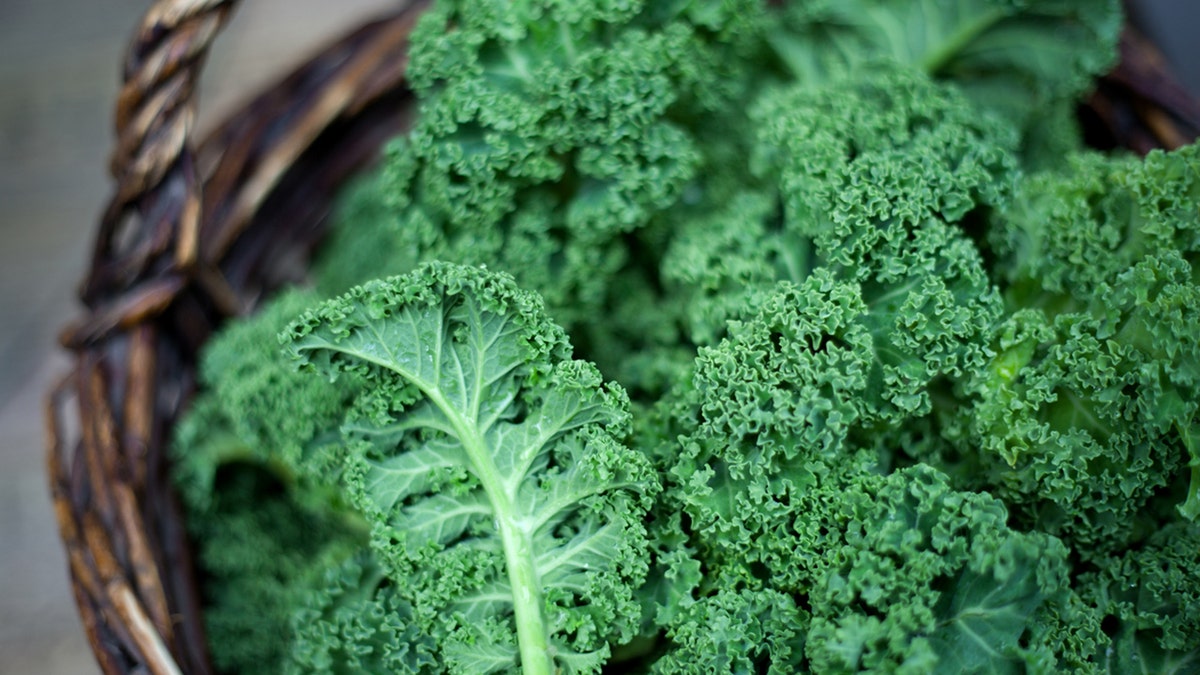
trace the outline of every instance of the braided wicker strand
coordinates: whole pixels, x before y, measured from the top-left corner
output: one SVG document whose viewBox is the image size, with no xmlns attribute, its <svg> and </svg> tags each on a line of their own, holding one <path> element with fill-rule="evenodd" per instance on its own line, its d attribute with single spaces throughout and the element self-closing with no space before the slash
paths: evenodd
<svg viewBox="0 0 1200 675">
<path fill-rule="evenodd" d="M 116 183 L 115 193 L 102 219 L 93 257 L 93 270 L 81 293 L 86 304 L 94 308 L 142 282 L 156 281 L 164 265 L 184 270 L 194 264 L 200 205 L 201 181 L 195 170 L 189 141 L 195 116 L 194 95 L 204 57 L 233 6 L 232 0 L 161 0 L 147 12 L 129 50 L 125 68 L 125 82 L 118 97 L 115 114 L 117 142 L 109 166 Z M 134 210 L 142 217 L 130 223 L 125 218 Z"/>
</svg>

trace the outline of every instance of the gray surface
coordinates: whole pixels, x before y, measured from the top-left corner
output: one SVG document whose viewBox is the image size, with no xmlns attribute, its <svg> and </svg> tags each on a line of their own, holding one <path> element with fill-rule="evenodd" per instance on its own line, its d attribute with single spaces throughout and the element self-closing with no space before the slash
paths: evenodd
<svg viewBox="0 0 1200 675">
<path fill-rule="evenodd" d="M 53 524 L 42 467 L 41 398 L 49 383 L 65 370 L 65 360 L 53 350 L 53 336 L 73 311 L 72 290 L 83 268 L 95 216 L 108 189 L 104 167 L 110 143 L 109 122 L 122 46 L 147 0 L 61 0 L 51 3 L 28 0 L 0 0 L 0 317 L 0 462 L 0 675 L 77 675 L 97 672 L 76 620 L 66 581 L 66 568 Z M 387 0 L 356 0 L 334 4 L 316 0 L 257 0 L 246 3 L 219 44 L 207 74 L 202 118 L 211 118 L 295 60 L 298 54 Z M 1163 44 L 1182 53 L 1196 49 L 1193 36 L 1200 27 L 1200 3 L 1193 0 L 1146 0 L 1150 27 L 1162 33 Z M 1194 91 L 1200 91 L 1200 58 L 1175 58 Z"/>
<path fill-rule="evenodd" d="M 1167 54 L 1180 81 L 1193 92 L 1200 92 L 1200 0 L 1139 0 L 1136 4 L 1146 29 Z"/>
</svg>

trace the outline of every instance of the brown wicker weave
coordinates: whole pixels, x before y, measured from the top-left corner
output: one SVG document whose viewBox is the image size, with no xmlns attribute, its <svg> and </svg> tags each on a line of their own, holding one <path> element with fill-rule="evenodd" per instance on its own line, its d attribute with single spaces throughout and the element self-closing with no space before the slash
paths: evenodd
<svg viewBox="0 0 1200 675">
<path fill-rule="evenodd" d="M 372 157 L 382 141 L 405 128 L 413 113 L 412 98 L 404 84 L 406 38 L 426 0 L 403 1 L 393 15 L 369 24 L 325 50 L 254 101 L 196 147 L 191 140 L 196 82 L 206 53 L 234 3 L 230 0 L 158 0 L 146 15 L 133 40 L 116 109 L 117 144 L 110 167 L 117 187 L 100 224 L 91 266 L 80 290 L 86 317 L 65 330 L 60 341 L 74 354 L 75 367 L 50 394 L 48 405 L 48 464 L 55 507 L 81 619 L 104 673 L 210 673 L 186 538 L 166 471 L 164 449 L 169 430 L 192 394 L 197 349 L 224 319 L 249 310 L 273 288 L 300 277 L 338 183 Z M 1168 76 L 1150 45 L 1130 34 L 1122 41 L 1122 65 L 1103 82 L 1084 115 L 1093 142 L 1145 150 L 1179 145 L 1200 133 L 1200 110 Z"/>
</svg>

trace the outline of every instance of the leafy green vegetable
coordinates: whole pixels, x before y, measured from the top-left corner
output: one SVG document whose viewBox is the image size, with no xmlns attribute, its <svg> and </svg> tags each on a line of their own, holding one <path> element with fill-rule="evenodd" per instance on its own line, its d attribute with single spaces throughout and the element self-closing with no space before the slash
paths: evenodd
<svg viewBox="0 0 1200 675">
<path fill-rule="evenodd" d="M 1086 592 L 1093 595 L 1098 614 L 1104 616 L 1102 623 L 1113 635 L 1113 649 L 1107 654 L 1105 665 L 1109 672 L 1146 672 L 1179 673 L 1194 672 L 1200 664 L 1200 646 L 1195 639 L 1200 627 L 1200 598 L 1197 594 L 1199 580 L 1195 560 L 1200 537 L 1194 527 L 1177 524 L 1154 534 L 1145 548 L 1130 551 L 1104 565 L 1097 574 L 1086 582 Z"/>
<path fill-rule="evenodd" d="M 943 424 L 965 454 L 980 460 L 964 468 L 965 485 L 1010 498 L 1021 524 L 1084 543 L 1081 555 L 1118 550 L 1145 538 L 1152 530 L 1136 516 L 1189 465 L 1193 467 L 1186 501 L 1178 507 L 1192 520 L 1200 508 L 1200 454 L 1196 445 L 1200 351 L 1200 286 L 1196 272 L 1199 186 L 1196 146 L 1169 155 L 1157 153 L 1141 161 L 1080 156 L 1067 173 L 1036 173 L 1023 182 L 1016 199 L 989 232 L 1010 316 L 995 327 L 992 363 L 962 380 L 968 403 L 943 410 Z"/>
<path fill-rule="evenodd" d="M 357 283 L 378 275 L 379 270 L 348 264 L 362 252 L 388 250 L 397 255 L 383 270 L 402 274 L 415 260 L 434 259 L 499 266 L 513 273 L 523 287 L 535 289 L 545 297 L 557 321 L 572 328 L 606 301 L 609 285 L 631 256 L 623 237 L 675 202 L 699 168 L 700 150 L 692 132 L 678 118 L 706 118 L 709 109 L 730 98 L 722 79 L 727 70 L 707 42 L 732 41 L 692 22 L 698 7 L 663 7 L 653 14 L 639 3 L 583 4 L 525 2 L 442 2 L 425 14 L 414 34 L 409 79 L 422 99 L 417 127 L 396 145 L 387 169 L 387 200 L 400 211 L 397 226 L 336 242 L 326 254 L 330 270 L 361 269 Z M 738 14 L 736 6 L 702 18 L 713 23 Z M 751 1 L 735 3 L 753 14 Z"/>
<path fill-rule="evenodd" d="M 1112 46 L 1121 23 L 1112 3 L 1071 0 L 950 0 L 945 2 L 870 0 L 818 0 L 787 4 L 780 26 L 771 31 L 771 42 L 800 81 L 808 83 L 882 59 L 909 64 L 930 75 L 953 82 L 980 106 L 999 111 L 1023 128 L 1062 100 L 1073 100 L 1091 88 L 1091 79 L 1113 64 Z"/>
<path fill-rule="evenodd" d="M 431 636 L 419 631 L 416 620 L 416 608 L 395 585 L 387 584 L 385 575 L 369 551 L 364 551 L 322 572 L 323 576 L 294 604 L 299 607 L 291 618 L 291 629 L 294 633 L 293 646 L 283 667 L 285 673 L 319 672 L 328 673 L 419 673 L 437 668 L 437 644 Z"/>
<path fill-rule="evenodd" d="M 372 527 L 372 545 L 390 579 L 404 579 L 408 601 L 458 618 L 417 623 L 419 631 L 434 638 L 448 664 L 462 672 L 497 672 L 519 660 L 526 673 L 551 673 L 559 667 L 590 672 L 614 642 L 628 641 L 637 627 L 633 592 L 644 579 L 646 540 L 641 517 L 654 495 L 657 480 L 646 458 L 620 444 L 629 427 L 628 404 L 621 389 L 605 387 L 593 365 L 568 359 L 569 345 L 561 329 L 546 320 L 540 298 L 517 289 L 510 278 L 472 268 L 433 263 L 403 277 L 366 284 L 307 313 L 285 331 L 285 348 L 308 367 L 329 375 L 349 373 L 362 384 L 343 432 L 348 436 L 346 483 L 352 501 Z"/>
<path fill-rule="evenodd" d="M 730 324 L 731 338 L 699 355 L 693 386 L 682 395 L 693 402 L 692 429 L 679 440 L 679 458 L 668 474 L 668 509 L 680 508 L 688 517 L 690 544 L 719 584 L 732 577 L 754 589 L 782 591 L 807 608 L 812 618 L 805 642 L 810 667 L 820 672 L 930 668 L 952 647 L 962 662 L 942 661 L 939 672 L 969 672 L 982 662 L 1031 659 L 1016 647 L 1030 612 L 1057 595 L 1066 577 L 1066 550 L 1055 539 L 1009 531 L 1002 503 L 980 494 L 953 492 L 942 473 L 924 465 L 882 475 L 895 454 L 874 448 L 883 428 L 904 418 L 885 393 L 888 380 L 905 387 L 899 379 L 871 375 L 881 359 L 870 351 L 878 343 L 861 323 L 866 310 L 855 285 L 835 282 L 819 269 L 799 288 L 784 283 L 751 321 Z M 701 582 L 700 598 L 710 593 Z M 698 659 L 698 654 L 671 658 Z"/>
<path fill-rule="evenodd" d="M 177 431 L 174 471 L 182 501 L 189 512 L 189 533 L 197 543 L 197 559 L 206 578 L 205 598 L 214 608 L 205 615 L 210 641 L 224 648 L 213 650 L 214 666 L 225 672 L 258 672 L 265 663 L 281 663 L 295 642 L 288 622 L 308 581 L 320 573 L 325 560 L 339 560 L 366 541 L 366 528 L 337 490 L 329 490 L 342 466 L 331 455 L 329 429 L 335 429 L 350 399 L 346 387 L 352 380 L 333 383 L 299 374 L 289 358 L 279 350 L 275 334 L 315 299 L 310 293 L 285 292 L 253 320 L 233 325 L 213 339 L 200 368 L 200 377 L 213 393 L 198 400 Z"/>
<path fill-rule="evenodd" d="M 413 35 L 409 77 L 421 104 L 415 128 L 389 146 L 380 168 L 348 188 L 308 290 L 286 292 L 213 338 L 200 367 L 202 391 L 176 433 L 174 470 L 197 545 L 215 665 L 221 672 L 356 673 L 1187 673 L 1200 671 L 1200 163 L 1200 145 L 1138 158 L 1084 151 L 1071 111 L 1097 75 L 1112 63 L 1120 17 L 1115 0 L 808 0 L 781 4 L 742 0 L 447 0 L 433 4 Z"/>
</svg>

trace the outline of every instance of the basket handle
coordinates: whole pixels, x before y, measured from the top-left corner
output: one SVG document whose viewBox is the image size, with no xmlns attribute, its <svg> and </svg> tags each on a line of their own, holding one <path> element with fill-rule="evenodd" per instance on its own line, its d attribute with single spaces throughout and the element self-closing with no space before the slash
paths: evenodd
<svg viewBox="0 0 1200 675">
<path fill-rule="evenodd" d="M 79 293 L 89 312 L 83 321 L 67 328 L 59 338 L 64 346 L 77 350 L 164 311 L 184 289 L 195 290 L 224 316 L 240 313 L 245 304 L 216 266 L 293 164 L 331 125 L 367 114 L 403 82 L 408 34 L 429 0 L 401 0 L 382 18 L 328 46 L 314 59 L 254 101 L 202 143 L 193 139 L 196 86 L 207 52 L 235 4 L 234 0 L 158 0 L 145 15 L 130 47 L 115 112 L 117 141 L 109 165 L 117 186 L 100 220 L 89 271 Z M 374 120 L 383 137 L 360 134 L 346 142 L 369 148 L 405 127 L 407 120 Z M 345 153 L 356 158 L 328 174 L 342 174 L 364 160 L 362 149 Z"/>
<path fill-rule="evenodd" d="M 197 259 L 202 180 L 196 169 L 191 139 L 196 107 L 195 94 L 205 56 L 234 6 L 234 0 L 159 0 L 146 12 L 127 52 L 123 82 L 115 109 L 116 144 L 108 166 L 116 188 L 102 216 L 92 255 L 91 271 L 80 289 L 81 300 L 94 312 L 91 329 L 64 341 L 74 347 L 120 325 L 129 325 L 165 306 L 193 272 Z"/>
</svg>

